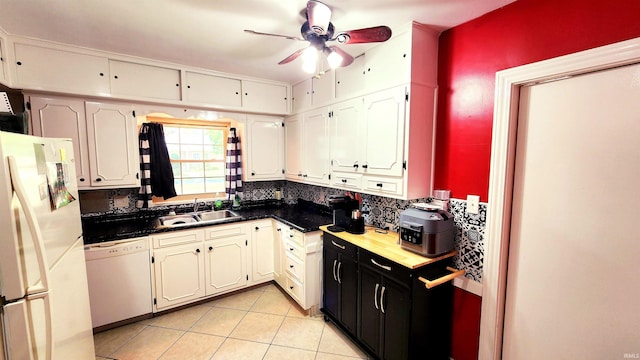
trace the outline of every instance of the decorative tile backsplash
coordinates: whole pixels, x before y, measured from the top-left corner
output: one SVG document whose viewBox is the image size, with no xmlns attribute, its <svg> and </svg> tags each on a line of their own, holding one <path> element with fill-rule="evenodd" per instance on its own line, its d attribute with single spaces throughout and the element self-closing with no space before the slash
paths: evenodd
<svg viewBox="0 0 640 360">
<path fill-rule="evenodd" d="M 478 282 L 482 281 L 482 274 L 487 205 L 481 203 L 478 215 L 466 214 L 466 200 L 450 199 L 450 211 L 454 216 L 454 220 L 457 230 L 455 244 L 458 254 L 454 259 L 454 267 L 466 270 L 465 277 Z M 244 191 L 241 197 L 243 201 L 255 201 L 275 199 L 277 190 L 281 191 L 284 202 L 288 204 L 295 204 L 297 200 L 301 199 L 328 206 L 327 200 L 330 195 L 344 195 L 346 191 L 342 190 L 280 180 L 278 181 L 248 182 L 243 183 Z M 127 189 L 81 191 L 80 196 L 82 213 L 104 213 L 108 214 L 121 213 L 128 213 L 138 211 L 136 207 L 138 189 Z M 415 202 L 427 202 L 431 199 L 426 198 L 411 200 L 401 200 L 373 195 L 361 194 L 363 199 L 362 207 L 366 224 L 382 228 L 386 227 L 395 232 L 399 232 L 399 216 L 401 211 L 407 209 Z"/>
</svg>

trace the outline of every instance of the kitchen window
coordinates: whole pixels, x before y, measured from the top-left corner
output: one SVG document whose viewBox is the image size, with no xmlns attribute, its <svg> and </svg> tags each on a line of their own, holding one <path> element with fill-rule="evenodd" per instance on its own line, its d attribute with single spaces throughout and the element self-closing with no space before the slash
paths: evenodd
<svg viewBox="0 0 640 360">
<path fill-rule="evenodd" d="M 155 119 L 146 119 L 162 123 L 168 152 L 174 175 L 174 183 L 177 196 L 166 201 L 202 199 L 207 198 L 219 198 L 225 196 L 225 176 L 226 142 L 229 127 L 229 123 L 214 122 L 199 120 L 188 120 L 168 118 Z M 161 198 L 154 198 L 153 202 L 164 202 Z"/>
</svg>

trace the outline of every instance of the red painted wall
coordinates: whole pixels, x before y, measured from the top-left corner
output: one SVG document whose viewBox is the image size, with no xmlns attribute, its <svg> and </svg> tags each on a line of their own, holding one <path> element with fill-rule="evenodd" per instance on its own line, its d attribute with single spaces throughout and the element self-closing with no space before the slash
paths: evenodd
<svg viewBox="0 0 640 360">
<path fill-rule="evenodd" d="M 640 36 L 640 0 L 519 0 L 502 8 L 444 32 L 440 37 L 438 70 L 439 96 L 437 120 L 435 175 L 434 185 L 436 189 L 451 189 L 451 197 L 463 199 L 469 194 L 480 195 L 481 201 L 487 201 L 493 114 L 495 75 L 496 71 L 584 50 Z"/>
<path fill-rule="evenodd" d="M 435 182 L 435 189 L 451 189 L 451 197 L 463 199 L 469 194 L 480 195 L 482 201 L 487 201 L 488 192 L 495 77 L 497 71 L 633 38 L 640 37 L 640 0 L 520 0 L 502 8 L 444 32 L 440 37 L 438 70 L 439 96 L 437 119 Z M 455 360 L 477 359 L 481 298 L 457 288 L 454 294 L 452 356 Z"/>
</svg>

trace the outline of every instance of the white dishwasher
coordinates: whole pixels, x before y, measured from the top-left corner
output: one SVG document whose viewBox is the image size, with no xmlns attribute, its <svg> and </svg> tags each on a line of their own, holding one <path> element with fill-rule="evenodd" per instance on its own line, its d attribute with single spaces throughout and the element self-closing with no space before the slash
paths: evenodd
<svg viewBox="0 0 640 360">
<path fill-rule="evenodd" d="M 93 328 L 143 315 L 152 313 L 151 270 L 148 237 L 114 241 L 85 245 L 85 254 L 92 321 Z"/>
</svg>

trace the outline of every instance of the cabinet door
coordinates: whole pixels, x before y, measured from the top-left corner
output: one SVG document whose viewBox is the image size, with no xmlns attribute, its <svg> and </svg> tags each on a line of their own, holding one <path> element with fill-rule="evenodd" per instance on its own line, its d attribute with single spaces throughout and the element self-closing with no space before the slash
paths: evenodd
<svg viewBox="0 0 640 360">
<path fill-rule="evenodd" d="M 285 225 L 277 221 L 273 220 L 273 264 L 274 278 L 278 284 L 280 284 L 283 288 L 285 283 L 284 274 L 285 270 L 284 269 L 285 255 L 283 243 L 283 237 Z"/>
<path fill-rule="evenodd" d="M 367 55 L 364 68 L 364 86 L 367 90 L 374 91 L 411 82 L 411 30 L 402 34 L 397 35 L 385 42 L 381 43 L 367 51 Z"/>
<path fill-rule="evenodd" d="M 405 111 L 406 95 L 405 87 L 398 87 L 369 95 L 364 97 L 364 108 L 366 125 L 366 133 L 364 137 L 364 144 L 365 158 L 361 166 L 366 174 L 401 176 L 403 172 Z"/>
<path fill-rule="evenodd" d="M 241 80 L 186 71 L 185 78 L 186 87 L 185 92 L 185 100 L 190 104 L 201 104 L 236 107 L 240 108 L 242 104 L 241 97 Z"/>
<path fill-rule="evenodd" d="M 7 81 L 6 71 L 5 68 L 7 63 L 6 58 L 6 54 L 4 53 L 5 45 L 4 38 L 0 37 L 0 83 L 6 83 Z"/>
<path fill-rule="evenodd" d="M 356 261 L 346 256 L 341 256 L 340 259 L 339 265 L 336 271 L 340 286 L 340 319 L 344 327 L 352 333 L 356 335 L 357 329 L 358 279 L 358 266 Z"/>
<path fill-rule="evenodd" d="M 302 110 L 308 109 L 311 105 L 312 79 L 307 79 L 292 86 L 292 113 L 298 113 Z"/>
<path fill-rule="evenodd" d="M 245 236 L 237 236 L 213 241 L 209 241 L 205 243 L 206 253 L 205 265 L 206 271 L 206 294 L 211 295 L 230 290 L 246 286 L 248 282 L 247 263 L 247 250 L 248 242 Z"/>
<path fill-rule="evenodd" d="M 154 250 L 155 287 L 157 307 L 159 309 L 186 302 L 205 296 L 204 259 L 202 249 L 202 243 L 195 243 Z"/>
<path fill-rule="evenodd" d="M 16 88 L 45 90 L 97 95 L 103 95 L 111 93 L 108 79 L 109 71 L 107 58 L 32 45 L 15 43 L 16 69 Z"/>
<path fill-rule="evenodd" d="M 284 114 L 288 113 L 287 85 L 272 84 L 245 80 L 242 80 L 242 107 L 247 110 L 269 113 Z"/>
<path fill-rule="evenodd" d="M 265 117 L 250 115 L 247 123 L 248 145 L 248 154 L 247 169 L 245 177 L 245 181 L 261 180 L 278 180 L 284 178 L 284 130 L 282 118 L 269 117 Z"/>
<path fill-rule="evenodd" d="M 303 162 L 303 181 L 324 185 L 329 183 L 329 148 L 328 125 L 328 110 L 325 108 L 308 112 L 304 114 L 303 133 L 302 141 L 304 161 Z"/>
<path fill-rule="evenodd" d="M 127 105 L 90 102 L 86 102 L 87 126 L 87 133 L 91 170 L 91 186 L 104 187 L 135 186 L 139 185 L 138 175 L 139 171 L 139 155 L 137 143 L 137 129 L 136 120 L 132 115 L 132 109 Z"/>
<path fill-rule="evenodd" d="M 271 219 L 270 220 L 258 221 L 251 224 L 252 228 L 252 234 L 251 238 L 252 244 L 252 281 L 256 283 L 271 280 L 274 278 L 274 241 L 273 237 L 274 233 Z"/>
<path fill-rule="evenodd" d="M 323 246 L 323 310 L 328 313 L 336 319 L 340 320 L 339 313 L 340 300 L 339 293 L 339 285 L 336 273 L 339 261 L 338 256 L 339 253 L 337 249 L 327 244 L 327 240 L 325 238 L 325 246 Z"/>
<path fill-rule="evenodd" d="M 330 152 L 331 169 L 334 171 L 351 172 L 362 172 L 363 151 L 362 147 L 363 143 L 363 135 L 365 130 L 363 124 L 363 101 L 361 97 L 356 99 L 345 101 L 332 106 L 331 115 L 329 122 L 331 147 Z"/>
<path fill-rule="evenodd" d="M 358 337 L 367 348 L 376 354 L 380 354 L 381 328 L 382 321 L 380 309 L 380 293 L 382 286 L 381 276 L 376 272 L 365 266 L 360 266 L 359 270 L 360 286 L 359 313 L 360 322 L 358 332 Z"/>
<path fill-rule="evenodd" d="M 312 105 L 316 106 L 323 105 L 327 105 L 334 100 L 335 95 L 335 71 L 329 71 L 324 74 L 318 77 L 314 77 L 311 79 L 312 83 Z"/>
<path fill-rule="evenodd" d="M 409 289 L 386 278 L 385 277 L 380 292 L 380 310 L 384 319 L 382 358 L 390 360 L 402 360 L 408 358 L 410 322 L 410 312 L 411 302 Z"/>
<path fill-rule="evenodd" d="M 303 162 L 302 151 L 302 115 L 295 115 L 286 119 L 285 124 L 285 142 L 286 146 L 285 157 L 285 176 L 287 180 L 302 181 L 302 169 Z"/>
<path fill-rule="evenodd" d="M 74 159 L 76 170 L 77 182 L 79 189 L 86 189 L 90 187 L 89 157 L 88 151 L 84 100 L 77 99 L 46 97 L 41 97 L 31 96 L 30 99 L 33 133 L 37 136 L 59 138 L 68 138 L 72 139 L 74 151 Z"/>
<path fill-rule="evenodd" d="M 180 100 L 181 96 L 180 83 L 180 70 L 114 60 L 109 60 L 109 64 L 111 79 L 110 81 L 112 94 L 148 98 L 171 100 Z"/>
<path fill-rule="evenodd" d="M 364 76 L 363 72 L 366 54 L 363 54 L 355 58 L 353 63 L 346 67 L 340 67 L 335 70 L 335 98 L 342 100 L 352 97 L 357 94 L 362 92 L 364 81 Z"/>
</svg>

